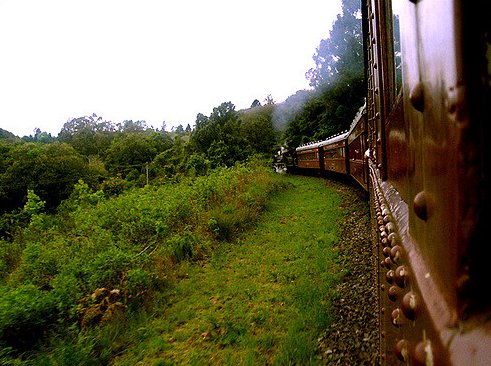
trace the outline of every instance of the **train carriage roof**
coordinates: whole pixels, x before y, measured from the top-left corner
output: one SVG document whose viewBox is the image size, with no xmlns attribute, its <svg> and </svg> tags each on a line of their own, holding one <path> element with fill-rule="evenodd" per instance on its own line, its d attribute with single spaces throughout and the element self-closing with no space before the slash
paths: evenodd
<svg viewBox="0 0 491 366">
<path fill-rule="evenodd" d="M 320 147 L 329 145 L 341 141 L 345 139 L 350 135 L 357 125 L 359 121 L 365 112 L 366 108 L 366 103 L 361 107 L 360 107 L 356 115 L 351 124 L 349 129 L 333 136 L 332 136 L 325 140 L 313 142 L 297 147 L 295 151 L 302 151 Z"/>
</svg>

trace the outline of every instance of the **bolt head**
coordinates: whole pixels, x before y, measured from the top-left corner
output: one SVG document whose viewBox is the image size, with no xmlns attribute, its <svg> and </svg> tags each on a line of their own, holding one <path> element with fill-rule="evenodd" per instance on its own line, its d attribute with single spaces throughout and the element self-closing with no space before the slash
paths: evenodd
<svg viewBox="0 0 491 366">
<path fill-rule="evenodd" d="M 386 274 L 386 279 L 389 284 L 392 284 L 394 280 L 394 270 L 389 270 Z"/>
<path fill-rule="evenodd" d="M 403 323 L 403 315 L 401 309 L 397 308 L 393 310 L 391 314 L 392 324 L 397 327 L 400 327 Z"/>
<path fill-rule="evenodd" d="M 402 265 L 396 268 L 394 278 L 395 282 L 399 287 L 404 288 L 406 287 L 409 281 L 409 275 L 407 267 L 406 266 Z"/>
<path fill-rule="evenodd" d="M 424 340 L 426 341 L 422 341 L 415 347 L 414 354 L 414 365 L 422 366 L 425 365 L 432 365 L 434 364 L 434 360 L 432 346 L 430 341 L 428 340 Z"/>
<path fill-rule="evenodd" d="M 403 250 L 401 246 L 397 245 L 393 247 L 392 248 L 390 251 L 390 256 L 394 263 L 396 263 L 396 264 L 400 262 L 402 258 Z"/>
<path fill-rule="evenodd" d="M 425 191 L 421 191 L 414 197 L 413 206 L 414 211 L 417 217 L 424 221 L 427 221 L 431 215 L 431 211 L 430 208 L 431 204 L 431 200 L 429 196 Z"/>
<path fill-rule="evenodd" d="M 406 339 L 402 339 L 397 342 L 397 343 L 395 347 L 395 352 L 398 359 L 406 364 L 409 360 L 409 343 Z"/>
<path fill-rule="evenodd" d="M 415 319 L 419 306 L 420 301 L 418 295 L 412 291 L 406 293 L 403 298 L 402 301 L 402 309 L 404 314 L 408 319 L 413 320 Z"/>
<path fill-rule="evenodd" d="M 400 290 L 397 286 L 391 286 L 388 290 L 388 298 L 392 301 L 396 301 L 399 296 Z"/>
</svg>

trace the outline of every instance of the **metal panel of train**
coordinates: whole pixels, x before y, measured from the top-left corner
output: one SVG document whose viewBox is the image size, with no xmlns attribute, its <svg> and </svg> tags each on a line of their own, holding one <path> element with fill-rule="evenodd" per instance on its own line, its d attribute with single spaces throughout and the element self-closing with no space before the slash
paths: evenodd
<svg viewBox="0 0 491 366">
<path fill-rule="evenodd" d="M 489 151 L 484 145 L 489 123 L 489 50 L 490 25 L 489 2 L 449 1 L 368 0 L 364 4 L 368 91 L 367 97 L 368 139 L 372 154 L 369 160 L 372 189 L 373 214 L 379 237 L 380 338 L 382 363 L 392 365 L 399 360 L 407 364 L 456 365 L 483 365 L 491 363 L 491 337 L 489 275 L 486 269 L 490 252 L 485 228 L 489 209 Z"/>
<path fill-rule="evenodd" d="M 349 131 L 320 142 L 297 148 L 291 161 L 292 168 L 323 173 L 329 171 L 349 175 L 369 192 L 377 247 L 375 255 L 378 259 L 380 365 L 491 365 L 491 276 L 488 268 L 491 255 L 491 246 L 488 242 L 490 201 L 490 150 L 486 145 L 489 134 L 491 99 L 491 1 L 437 0 L 362 0 L 362 9 L 367 87 L 366 104 L 355 117 Z"/>
</svg>

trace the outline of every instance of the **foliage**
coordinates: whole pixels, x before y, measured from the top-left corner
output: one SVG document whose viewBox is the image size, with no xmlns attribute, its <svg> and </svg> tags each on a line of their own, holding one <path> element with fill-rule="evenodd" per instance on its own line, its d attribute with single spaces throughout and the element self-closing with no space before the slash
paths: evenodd
<svg viewBox="0 0 491 366">
<path fill-rule="evenodd" d="M 27 197 L 27 201 L 25 205 L 24 206 L 23 210 L 30 218 L 34 215 L 40 214 L 43 210 L 46 202 L 41 200 L 34 192 L 33 190 L 28 190 Z"/>
<path fill-rule="evenodd" d="M 62 142 L 68 143 L 76 149 L 80 154 L 88 156 L 93 155 L 103 156 L 110 145 L 114 137 L 118 127 L 107 121 L 103 121 L 102 117 L 93 114 L 90 116 L 86 116 L 70 119 L 65 123 L 58 136 L 58 140 Z"/>
<path fill-rule="evenodd" d="M 267 155 L 271 155 L 278 140 L 278 130 L 273 123 L 273 115 L 274 107 L 271 103 L 264 106 L 259 105 L 240 114 L 241 135 L 243 136 L 247 144 L 243 147 L 246 151 L 248 149 L 254 153 L 262 153 Z"/>
<path fill-rule="evenodd" d="M 211 167 L 211 162 L 207 158 L 205 154 L 201 153 L 194 153 L 188 157 L 186 164 L 186 170 L 190 176 L 195 176 L 204 175 L 208 172 Z"/>
<path fill-rule="evenodd" d="M 203 154 L 213 167 L 224 166 L 231 166 L 238 161 L 245 161 L 248 157 L 258 153 L 270 154 L 276 144 L 278 132 L 274 127 L 272 121 L 273 104 L 269 104 L 261 107 L 257 102 L 253 108 L 248 110 L 237 112 L 233 103 L 227 102 L 215 108 L 209 117 L 199 114 L 196 120 L 196 127 L 191 136 L 190 142 L 192 149 L 199 154 Z"/>
<path fill-rule="evenodd" d="M 128 190 L 108 199 L 101 191 L 93 191 L 83 180 L 77 181 L 70 197 L 59 209 L 58 215 L 42 214 L 43 202 L 31 191 L 23 212 L 39 219 L 35 220 L 10 242 L 0 240 L 0 329 L 1 347 L 15 359 L 17 352 L 32 351 L 35 344 L 40 341 L 43 347 L 49 347 L 50 332 L 60 339 L 75 331 L 75 337 L 110 322 L 115 308 L 121 313 L 151 309 L 158 292 L 167 286 L 182 263 L 200 260 L 208 256 L 220 240 L 230 239 L 255 222 L 263 209 L 268 195 L 278 187 L 274 176 L 263 166 L 264 161 L 257 160 L 251 163 L 209 171 L 209 175 L 183 179 L 182 183 Z M 110 291 L 118 296 L 117 302 L 98 302 L 98 292 Z M 215 220 L 221 233 L 228 229 L 227 235 L 216 235 L 209 222 Z"/>
<path fill-rule="evenodd" d="M 313 94 L 305 103 L 302 109 L 294 114 L 288 126 L 283 133 L 282 139 L 287 146 L 296 147 L 303 143 L 324 139 L 349 128 L 353 118 L 359 108 L 363 104 L 363 100 L 365 93 L 365 86 L 363 78 L 346 76 L 329 88 L 320 90 Z"/>
<path fill-rule="evenodd" d="M 56 308 L 55 303 L 49 294 L 40 290 L 33 285 L 28 284 L 12 289 L 5 287 L 0 287 L 0 347 L 9 346 L 21 351 L 28 349 L 48 330 L 47 327 L 51 325 L 56 314 Z"/>
<path fill-rule="evenodd" d="M 8 131 L 1 128 L 0 129 L 0 140 L 6 139 L 9 140 L 15 140 L 19 138 L 12 133 Z"/>
<path fill-rule="evenodd" d="M 163 364 L 168 359 L 177 364 L 201 364 L 303 365 L 317 364 L 317 339 L 320 333 L 332 320 L 331 299 L 342 272 L 337 262 L 337 254 L 333 246 L 337 240 L 337 220 L 339 213 L 339 193 L 327 188 L 321 180 L 298 177 L 283 177 L 287 188 L 267 201 L 268 209 L 254 228 L 231 243 L 223 243 L 215 249 L 207 266 L 188 266 L 182 270 L 186 276 L 174 287 L 168 306 L 155 317 L 145 320 L 143 329 L 133 335 L 138 341 L 136 345 L 125 350 L 117 360 L 119 365 L 150 364 Z"/>
<path fill-rule="evenodd" d="M 34 137 L 33 135 L 27 136 L 22 137 L 22 140 L 26 142 L 34 142 L 47 143 L 51 143 L 55 141 L 55 137 L 54 137 L 49 133 L 41 131 L 41 129 L 37 127 L 34 131 Z"/>
<path fill-rule="evenodd" d="M 146 164 L 151 162 L 158 154 L 171 148 L 173 144 L 172 140 L 164 133 L 153 132 L 149 133 L 139 133 L 134 132 L 123 134 L 114 139 L 110 147 L 107 152 L 106 163 L 107 168 L 112 172 L 117 172 L 121 174 L 124 179 L 133 169 L 140 171 Z"/>
<path fill-rule="evenodd" d="M 235 107 L 231 102 L 223 103 L 219 106 L 214 108 L 210 116 L 206 117 L 200 113 L 197 117 L 195 130 L 192 132 L 190 142 L 195 151 L 199 153 L 204 153 L 210 161 L 213 167 L 222 166 L 231 166 L 237 161 L 243 160 L 242 147 L 241 145 L 242 139 L 239 132 L 238 113 L 236 112 Z"/>
<path fill-rule="evenodd" d="M 96 184 L 100 176 L 100 171 L 88 162 L 69 145 L 57 142 L 52 144 L 24 143 L 13 146 L 6 155 L 4 172 L 0 176 L 0 202 L 3 210 L 10 210 L 20 207 L 27 198 L 27 190 L 34 190 L 41 199 L 46 202 L 46 209 L 53 210 L 61 201 L 69 196 L 74 184 L 80 179 L 84 179 L 91 187 Z"/>
<path fill-rule="evenodd" d="M 0 285 L 8 276 L 19 264 L 22 257 L 23 246 L 22 243 L 15 242 L 11 242 L 4 240 L 0 240 Z"/>
<path fill-rule="evenodd" d="M 316 67 L 308 71 L 306 76 L 310 81 L 310 85 L 317 89 L 328 85 L 332 85 L 344 76 L 363 75 L 364 66 L 363 43 L 361 18 L 360 7 L 360 2 L 356 0 L 343 0 L 342 5 L 342 14 L 338 15 L 337 19 L 334 23 L 329 38 L 321 40 L 320 44 L 313 57 Z"/>
<path fill-rule="evenodd" d="M 252 108 L 260 107 L 261 105 L 260 101 L 257 99 L 256 99 L 252 102 L 251 107 Z"/>
</svg>

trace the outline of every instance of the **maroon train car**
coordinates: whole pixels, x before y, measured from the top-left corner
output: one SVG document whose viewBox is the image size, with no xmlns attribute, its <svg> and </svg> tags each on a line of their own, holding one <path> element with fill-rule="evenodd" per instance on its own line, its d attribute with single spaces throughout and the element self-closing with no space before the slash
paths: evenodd
<svg viewBox="0 0 491 366">
<path fill-rule="evenodd" d="M 306 169 L 310 170 L 319 171 L 323 165 L 323 157 L 322 150 L 319 149 L 319 143 L 315 142 L 296 148 L 296 167 L 300 169 Z"/>
<path fill-rule="evenodd" d="M 368 190 L 368 175 L 367 162 L 368 148 L 366 138 L 367 121 L 366 120 L 366 106 L 363 106 L 356 115 L 348 132 L 346 141 L 347 157 L 347 173 L 362 187 L 366 190 Z"/>
<path fill-rule="evenodd" d="M 319 145 L 322 149 L 324 158 L 323 170 L 337 173 L 346 174 L 348 173 L 347 158 L 347 150 L 346 143 L 347 133 L 345 132 L 341 134 L 333 137 L 320 143 Z"/>
<path fill-rule="evenodd" d="M 300 171 L 316 172 L 321 174 L 328 173 L 347 175 L 351 176 L 356 182 L 366 190 L 368 189 L 368 175 L 367 160 L 365 154 L 367 149 L 366 134 L 366 106 L 364 105 L 359 110 L 351 124 L 349 130 L 330 137 L 325 140 L 307 144 L 299 147 L 295 150 L 296 158 L 296 168 Z"/>
<path fill-rule="evenodd" d="M 368 90 L 367 97 L 367 111 L 371 201 L 378 248 L 379 278 L 380 359 L 382 365 L 491 365 L 491 275 L 488 269 L 491 251 L 489 242 L 490 180 L 488 139 L 490 119 L 491 22 L 490 1 L 441 0 L 362 0 L 362 9 Z"/>
</svg>

